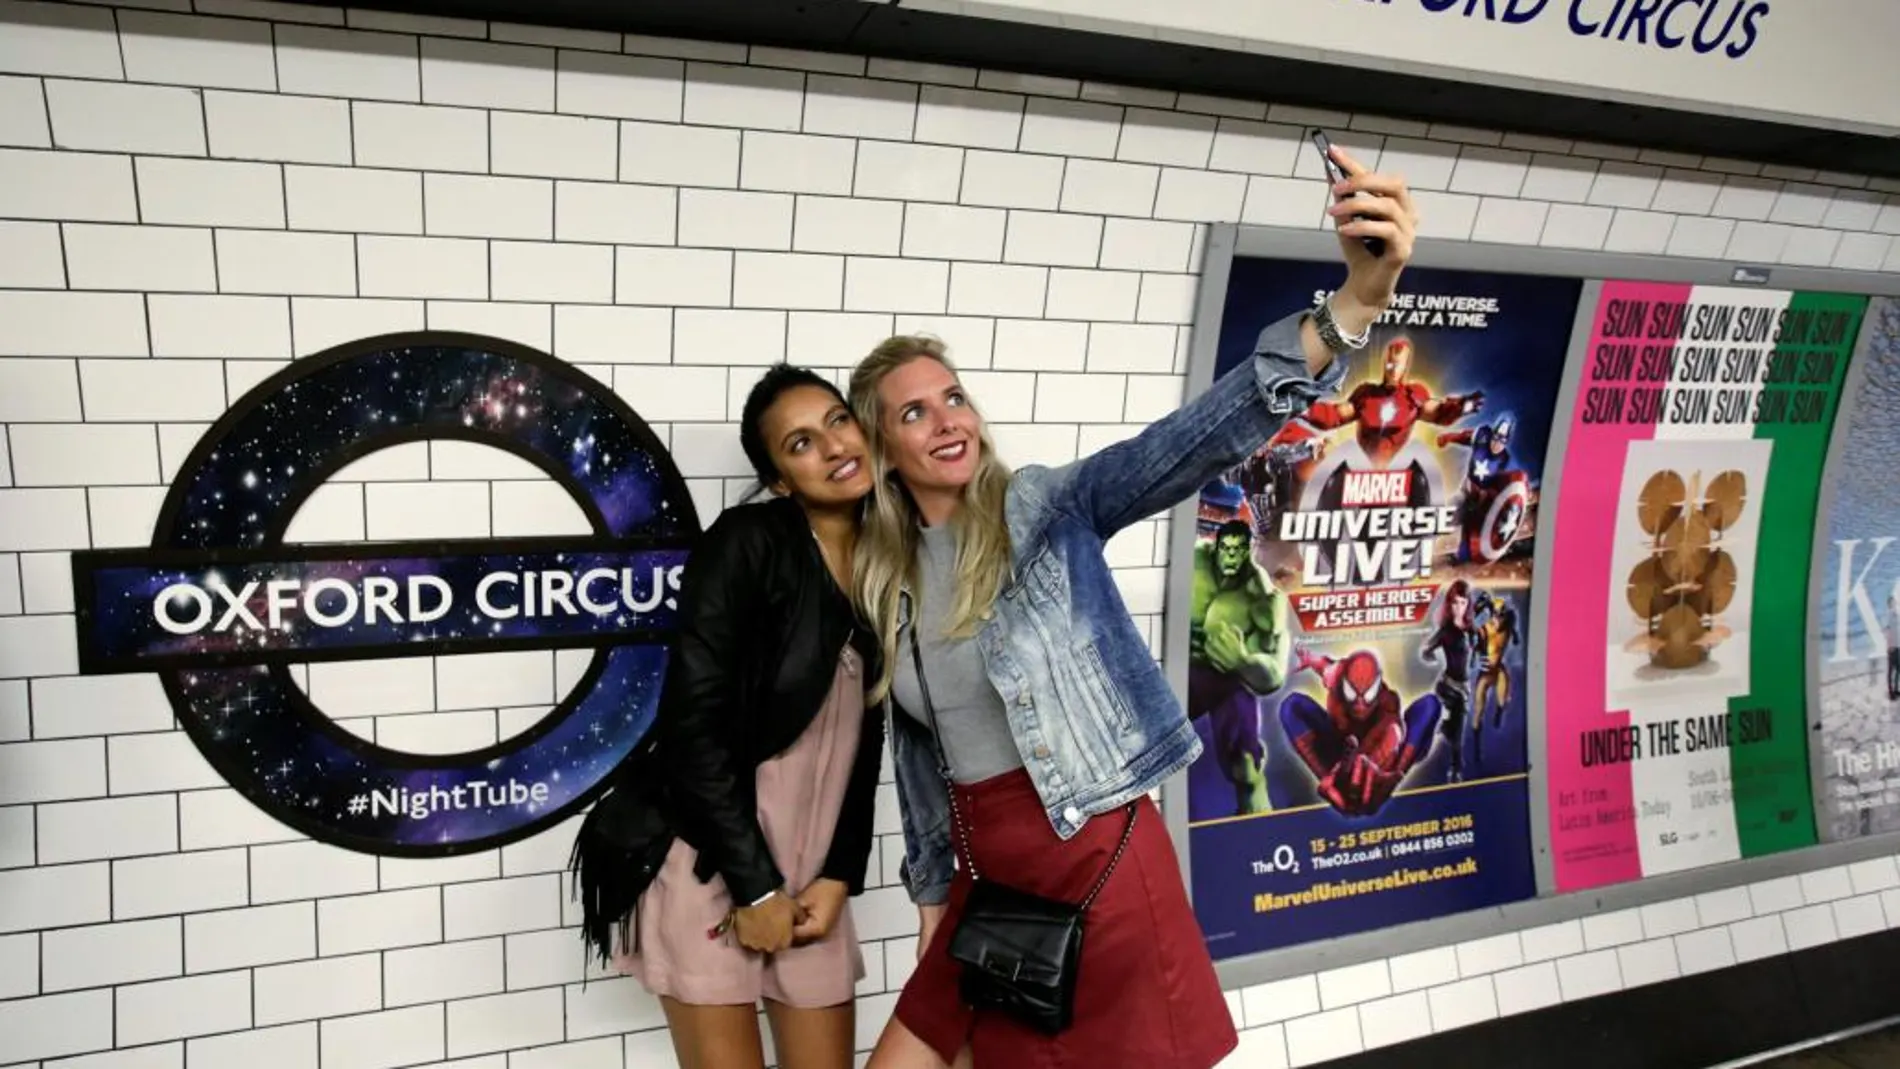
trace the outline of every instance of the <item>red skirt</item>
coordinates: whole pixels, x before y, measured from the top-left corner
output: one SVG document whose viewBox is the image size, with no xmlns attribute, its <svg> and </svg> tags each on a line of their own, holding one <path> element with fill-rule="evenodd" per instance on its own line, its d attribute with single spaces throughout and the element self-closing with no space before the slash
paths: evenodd
<svg viewBox="0 0 1900 1069">
<path fill-rule="evenodd" d="M 1238 1045 L 1237 1033 L 1180 877 L 1179 864 L 1157 808 L 1144 796 L 1128 848 L 1086 916 L 1073 1023 L 1064 1033 L 1050 1038 L 996 1013 L 974 1011 L 963 1003 L 959 990 L 960 965 L 948 956 L 947 947 L 971 885 L 961 867 L 951 885 L 946 913 L 895 1006 L 894 1016 L 949 1063 L 967 1043 L 981 1069 L 1062 1069 L 1126 1065 L 1154 1069 L 1211 1069 Z M 969 828 L 980 874 L 1031 893 L 1077 903 L 1084 897 L 1112 856 L 1128 819 L 1123 809 L 1094 817 L 1067 843 L 1056 837 L 1027 773 L 1021 769 L 970 785 L 952 786 Z"/>
</svg>

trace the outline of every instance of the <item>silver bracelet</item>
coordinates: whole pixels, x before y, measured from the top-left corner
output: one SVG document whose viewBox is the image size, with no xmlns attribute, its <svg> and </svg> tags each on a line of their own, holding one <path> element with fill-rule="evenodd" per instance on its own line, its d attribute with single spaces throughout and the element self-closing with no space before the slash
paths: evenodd
<svg viewBox="0 0 1900 1069">
<path fill-rule="evenodd" d="M 1371 329 L 1370 323 L 1357 336 L 1347 336 L 1342 331 L 1332 311 L 1330 297 L 1314 309 L 1313 316 L 1316 329 L 1324 345 L 1335 354 L 1364 349 L 1369 342 Z"/>
</svg>

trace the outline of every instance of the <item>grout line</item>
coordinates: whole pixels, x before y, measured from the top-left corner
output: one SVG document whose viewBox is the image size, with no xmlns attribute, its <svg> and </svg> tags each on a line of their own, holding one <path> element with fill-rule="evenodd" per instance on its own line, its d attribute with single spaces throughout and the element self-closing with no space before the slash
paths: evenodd
<svg viewBox="0 0 1900 1069">
<path fill-rule="evenodd" d="M 46 84 L 47 79 L 43 78 L 33 79 L 39 86 L 48 139 L 48 145 L 46 151 L 62 151 L 57 139 L 52 116 L 50 102 L 50 92 Z"/>
</svg>

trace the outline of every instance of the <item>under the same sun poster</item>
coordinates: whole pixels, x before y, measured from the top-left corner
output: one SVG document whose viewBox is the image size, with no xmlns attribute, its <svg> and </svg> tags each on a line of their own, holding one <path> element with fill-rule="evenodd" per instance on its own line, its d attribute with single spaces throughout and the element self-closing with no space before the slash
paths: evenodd
<svg viewBox="0 0 1900 1069">
<path fill-rule="evenodd" d="M 1318 401 L 1199 495 L 1188 604 L 1188 708 L 1205 748 L 1186 776 L 1191 890 L 1213 956 L 1224 959 L 1508 903 L 1538 894 L 1532 854 L 1548 849 L 1549 894 L 1583 890 L 1798 848 L 1825 839 L 1900 830 L 1900 501 L 1888 465 L 1899 446 L 1882 420 L 1900 401 L 1900 301 L 1754 287 L 1657 284 L 1415 268 L 1336 395 Z M 1292 309 L 1323 301 L 1338 272 L 1333 264 L 1241 257 L 1232 262 L 1213 375 L 1247 360 L 1262 329 Z M 1851 422 L 1835 427 L 1849 380 Z M 1812 631 L 1809 572 L 1820 561 Z"/>
<path fill-rule="evenodd" d="M 1781 851 L 1815 842 L 1807 746 L 1808 579 L 1820 486 L 1842 382 L 1867 303 L 1861 297 L 1752 288 L 1609 282 L 1602 286 L 1572 408 L 1550 562 L 1550 602 L 1544 671 L 1549 829 L 1555 891 L 1580 890 Z"/>
<path fill-rule="evenodd" d="M 1214 956 L 1224 958 L 1495 905 L 1534 894 L 1529 816 L 1525 639 L 1532 619 L 1532 563 L 1543 536 L 1540 493 L 1548 435 L 1581 283 L 1570 279 L 1413 268 L 1338 392 L 1300 413 L 1252 456 L 1202 492 L 1192 570 L 1188 707 L 1205 747 L 1188 774 L 1192 897 Z M 1261 330 L 1291 311 L 1325 299 L 1338 265 L 1237 257 L 1232 266 L 1214 375 L 1249 360 Z"/>
</svg>

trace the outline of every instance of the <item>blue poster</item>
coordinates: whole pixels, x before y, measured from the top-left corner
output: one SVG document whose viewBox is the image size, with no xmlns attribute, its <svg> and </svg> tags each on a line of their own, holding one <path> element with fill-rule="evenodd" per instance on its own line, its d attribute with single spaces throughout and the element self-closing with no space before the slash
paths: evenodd
<svg viewBox="0 0 1900 1069">
<path fill-rule="evenodd" d="M 1823 841 L 1840 841 L 1900 831 L 1900 481 L 1893 478 L 1894 457 L 1900 454 L 1900 424 L 1892 416 L 1900 402 L 1900 298 L 1873 299 L 1868 309 L 1869 324 L 1849 374 L 1851 415 L 1836 425 L 1835 453 L 1825 474 L 1833 488 L 1832 504 L 1824 518 L 1825 539 L 1816 547 L 1823 560 L 1816 632 L 1818 700 L 1810 707 L 1816 739 L 1816 818 Z"/>
<path fill-rule="evenodd" d="M 1413 268 L 1335 397 L 1321 399 L 1202 493 L 1191 570 L 1189 709 L 1205 749 L 1188 773 L 1192 896 L 1216 960 L 1496 905 L 1534 895 L 1529 824 L 1525 657 L 1541 478 L 1554 405 L 1581 287 L 1577 280 Z M 1289 309 L 1318 303 L 1340 276 L 1338 264 L 1235 258 L 1220 327 L 1215 377 L 1251 356 L 1259 333 Z"/>
</svg>

